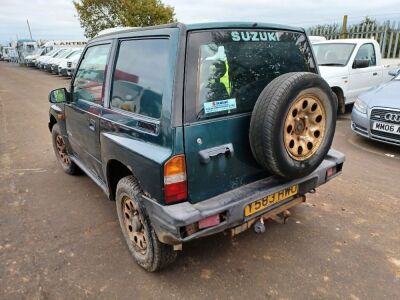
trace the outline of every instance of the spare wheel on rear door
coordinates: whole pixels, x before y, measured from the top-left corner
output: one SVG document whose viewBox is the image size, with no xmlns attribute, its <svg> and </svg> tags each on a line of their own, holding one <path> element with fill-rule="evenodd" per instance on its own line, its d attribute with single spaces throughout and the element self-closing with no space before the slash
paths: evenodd
<svg viewBox="0 0 400 300">
<path fill-rule="evenodd" d="M 329 86 L 323 78 L 317 74 L 304 72 L 283 74 L 270 82 L 261 93 L 254 107 L 251 118 L 249 138 L 252 152 L 256 160 L 260 165 L 276 175 L 287 178 L 298 178 L 308 175 L 318 167 L 330 149 L 334 134 L 336 122 L 337 103 Z"/>
</svg>

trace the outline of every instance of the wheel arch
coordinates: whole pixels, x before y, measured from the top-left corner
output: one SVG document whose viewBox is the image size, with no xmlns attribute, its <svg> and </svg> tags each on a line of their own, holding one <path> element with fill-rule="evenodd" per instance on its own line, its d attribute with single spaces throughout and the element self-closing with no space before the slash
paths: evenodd
<svg viewBox="0 0 400 300">
<path fill-rule="evenodd" d="M 107 162 L 106 171 L 107 184 L 109 192 L 109 199 L 113 201 L 115 201 L 116 191 L 118 183 L 124 177 L 132 175 L 135 176 L 131 167 L 130 167 L 116 159 L 111 159 Z"/>
<path fill-rule="evenodd" d="M 49 122 L 48 124 L 50 132 L 51 132 L 53 127 L 57 122 L 56 118 L 51 114 L 50 115 Z"/>
</svg>

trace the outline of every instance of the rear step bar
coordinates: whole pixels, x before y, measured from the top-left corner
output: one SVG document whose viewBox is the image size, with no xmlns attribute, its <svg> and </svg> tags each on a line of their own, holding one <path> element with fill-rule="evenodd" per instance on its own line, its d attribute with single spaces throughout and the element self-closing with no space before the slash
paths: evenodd
<svg viewBox="0 0 400 300">
<path fill-rule="evenodd" d="M 306 196 L 303 195 L 296 198 L 289 202 L 270 211 L 269 211 L 262 215 L 238 226 L 230 229 L 230 233 L 231 237 L 232 237 L 250 228 L 254 223 L 259 222 L 262 224 L 268 219 L 271 219 L 280 223 L 283 223 L 288 216 L 286 212 L 289 209 L 297 205 L 306 201 Z M 277 216 L 282 213 L 284 213 L 283 217 Z M 264 231 L 259 231 L 262 232 Z"/>
</svg>

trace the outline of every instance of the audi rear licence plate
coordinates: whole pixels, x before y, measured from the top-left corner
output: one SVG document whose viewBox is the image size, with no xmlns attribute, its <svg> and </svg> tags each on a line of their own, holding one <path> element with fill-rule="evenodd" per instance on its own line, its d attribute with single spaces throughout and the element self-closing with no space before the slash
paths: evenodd
<svg viewBox="0 0 400 300">
<path fill-rule="evenodd" d="M 287 199 L 297 194 L 298 192 L 298 185 L 294 185 L 290 187 L 267 196 L 259 200 L 257 200 L 247 205 L 244 210 L 244 215 L 247 217 L 260 211 L 274 204 Z"/>
<path fill-rule="evenodd" d="M 392 124 L 381 122 L 374 122 L 373 124 L 373 128 L 371 129 L 383 132 L 385 132 L 400 135 L 400 125 Z"/>
</svg>

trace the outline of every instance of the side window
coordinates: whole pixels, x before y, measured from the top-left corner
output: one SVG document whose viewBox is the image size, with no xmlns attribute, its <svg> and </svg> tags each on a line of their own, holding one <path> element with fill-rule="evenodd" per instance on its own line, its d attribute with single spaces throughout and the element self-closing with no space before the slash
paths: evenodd
<svg viewBox="0 0 400 300">
<path fill-rule="evenodd" d="M 107 60 L 111 45 L 109 44 L 94 46 L 87 49 L 80 65 L 77 71 L 73 85 L 73 101 L 77 102 L 83 100 L 102 105 L 103 103 L 103 92 L 106 68 L 107 66 Z"/>
<path fill-rule="evenodd" d="M 373 44 L 372 44 L 368 43 L 370 44 L 365 44 L 360 47 L 355 58 L 357 60 L 369 60 L 369 66 L 376 66 L 376 57 L 375 50 Z"/>
<path fill-rule="evenodd" d="M 168 72 L 168 45 L 169 41 L 166 39 L 150 39 L 146 40 L 135 40 L 121 41 L 117 61 L 113 76 L 111 103 L 111 107 L 117 108 L 131 112 L 158 119 L 161 115 L 162 99 Z"/>
</svg>

